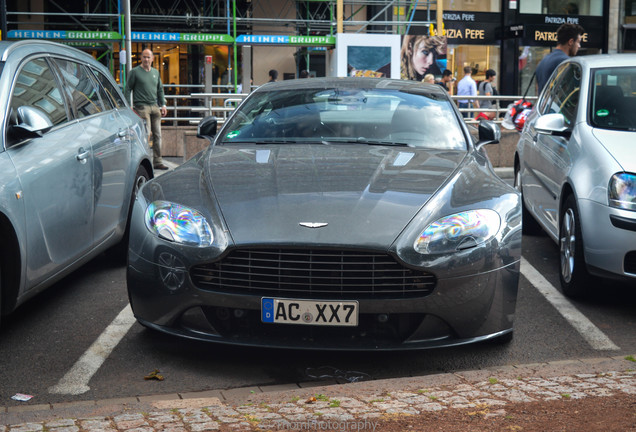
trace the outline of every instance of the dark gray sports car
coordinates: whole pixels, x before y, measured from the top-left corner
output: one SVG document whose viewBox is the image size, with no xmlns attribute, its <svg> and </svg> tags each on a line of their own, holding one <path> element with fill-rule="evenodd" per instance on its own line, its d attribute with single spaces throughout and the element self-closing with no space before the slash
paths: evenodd
<svg viewBox="0 0 636 432">
<path fill-rule="evenodd" d="M 475 142 L 450 98 L 440 86 L 397 80 L 357 78 L 329 78 L 288 81 L 264 85 L 250 95 L 218 132 L 215 118 L 204 118 L 199 127 L 199 136 L 210 138 L 211 146 L 177 169 L 149 182 L 138 194 L 132 217 L 127 278 L 130 301 L 138 322 L 149 328 L 193 339 L 243 345 L 292 348 L 361 350 L 426 348 L 456 345 L 492 339 L 511 340 L 519 275 L 521 244 L 521 210 L 519 194 L 496 175 L 481 146 L 499 140 L 499 129 L 487 121 L 479 125 L 479 142 Z"/>
</svg>

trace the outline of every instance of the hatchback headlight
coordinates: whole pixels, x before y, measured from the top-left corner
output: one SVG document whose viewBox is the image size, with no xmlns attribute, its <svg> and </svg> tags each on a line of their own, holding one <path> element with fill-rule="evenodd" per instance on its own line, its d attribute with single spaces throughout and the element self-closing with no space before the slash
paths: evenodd
<svg viewBox="0 0 636 432">
<path fill-rule="evenodd" d="M 626 173 L 618 173 L 613 175 L 610 181 L 608 190 L 609 204 L 612 207 L 630 210 L 636 210 L 636 174 Z"/>
<path fill-rule="evenodd" d="M 501 221 L 497 212 L 489 209 L 479 209 L 466 211 L 443 217 L 432 223 L 423 231 L 414 243 L 414 247 L 416 251 L 423 254 L 448 253 L 471 248 L 486 242 L 496 235 L 499 230 Z"/>
<path fill-rule="evenodd" d="M 204 247 L 211 246 L 214 240 L 213 231 L 203 215 L 196 210 L 174 203 L 166 201 L 155 201 L 148 206 L 145 213 L 145 223 L 148 229 L 163 239 L 182 244 Z"/>
</svg>

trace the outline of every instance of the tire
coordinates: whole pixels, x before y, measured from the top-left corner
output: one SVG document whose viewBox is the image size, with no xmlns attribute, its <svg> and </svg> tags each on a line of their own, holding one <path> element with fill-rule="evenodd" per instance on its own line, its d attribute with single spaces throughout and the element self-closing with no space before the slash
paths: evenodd
<svg viewBox="0 0 636 432">
<path fill-rule="evenodd" d="M 542 232 L 542 228 L 525 206 L 521 182 L 521 178 L 519 164 L 515 164 L 514 181 L 514 186 L 517 191 L 521 194 L 522 216 L 522 233 L 529 235 L 536 235 Z"/>
<path fill-rule="evenodd" d="M 131 193 L 131 200 L 129 206 L 126 222 L 126 225 L 124 235 L 121 241 L 112 250 L 113 254 L 118 261 L 125 262 L 127 258 L 128 247 L 130 226 L 130 221 L 133 207 L 138 191 L 151 177 L 145 167 L 139 166 L 136 173 Z"/>
<path fill-rule="evenodd" d="M 573 298 L 581 298 L 589 295 L 591 287 L 596 279 L 589 274 L 585 260 L 584 253 L 584 248 L 582 236 L 580 219 L 575 199 L 573 195 L 569 195 L 566 199 L 560 216 L 559 245 L 559 250 L 560 280 L 563 293 L 567 296 Z"/>
</svg>

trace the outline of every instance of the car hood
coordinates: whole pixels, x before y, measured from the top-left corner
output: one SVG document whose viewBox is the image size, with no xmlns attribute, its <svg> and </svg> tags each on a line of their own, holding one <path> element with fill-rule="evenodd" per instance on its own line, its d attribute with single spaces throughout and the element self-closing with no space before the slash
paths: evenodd
<svg viewBox="0 0 636 432">
<path fill-rule="evenodd" d="M 634 151 L 634 143 L 636 140 L 636 132 L 632 131 L 624 131 L 600 129 L 595 128 L 592 133 L 623 169 L 628 172 L 636 173 L 636 154 Z"/>
<path fill-rule="evenodd" d="M 332 245 L 350 245 L 387 248 L 419 210 L 457 168 L 467 153 L 462 151 L 428 151 L 423 149 L 378 147 L 359 145 L 338 145 L 216 146 L 208 152 L 206 172 L 233 241 L 237 244 L 257 245 L 266 243 Z"/>
</svg>

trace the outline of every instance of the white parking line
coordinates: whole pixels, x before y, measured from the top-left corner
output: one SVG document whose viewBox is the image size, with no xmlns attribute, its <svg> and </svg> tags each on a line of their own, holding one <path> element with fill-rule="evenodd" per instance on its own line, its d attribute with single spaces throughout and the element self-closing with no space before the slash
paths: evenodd
<svg viewBox="0 0 636 432">
<path fill-rule="evenodd" d="M 599 329 L 584 315 L 577 309 L 526 260 L 522 257 L 521 262 L 521 272 L 528 280 L 557 310 L 581 335 L 595 350 L 619 350 L 620 348 L 616 345 Z"/>
<path fill-rule="evenodd" d="M 127 305 L 118 315 L 74 365 L 71 369 L 56 385 L 49 388 L 49 392 L 56 394 L 77 395 L 82 394 L 90 390 L 88 383 L 112 351 L 129 330 L 135 321 L 130 305 Z"/>
</svg>

